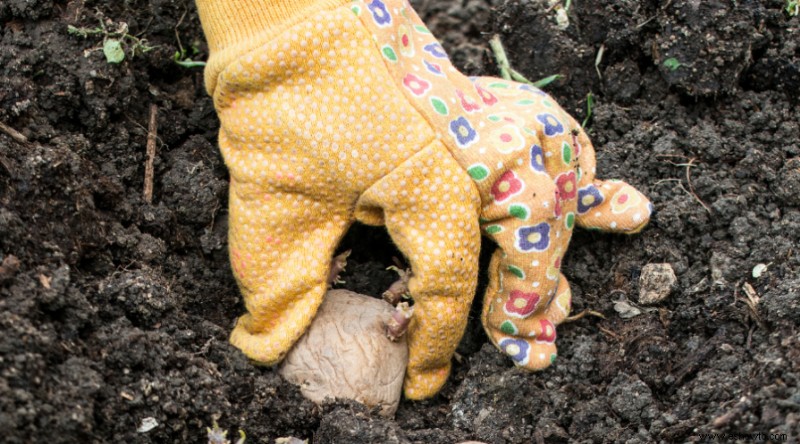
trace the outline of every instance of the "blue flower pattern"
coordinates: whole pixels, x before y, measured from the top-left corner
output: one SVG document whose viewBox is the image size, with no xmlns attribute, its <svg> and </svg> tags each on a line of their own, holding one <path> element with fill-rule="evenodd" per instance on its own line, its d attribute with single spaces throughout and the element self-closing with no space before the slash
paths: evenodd
<svg viewBox="0 0 800 444">
<path fill-rule="evenodd" d="M 593 185 L 589 185 L 578 190 L 578 202 L 577 209 L 579 214 L 583 214 L 587 212 L 591 209 L 601 204 L 605 200 L 599 189 Z"/>
<path fill-rule="evenodd" d="M 565 133 L 564 132 L 564 127 L 560 121 L 553 115 L 549 113 L 543 113 L 538 115 L 537 115 L 536 119 L 544 126 L 544 134 L 549 137 L 551 137 Z"/>
<path fill-rule="evenodd" d="M 437 43 L 429 43 L 422 48 L 434 57 L 442 59 L 447 59 L 448 57 L 441 44 Z"/>
<path fill-rule="evenodd" d="M 524 252 L 544 251 L 548 248 L 550 241 L 550 224 L 546 222 L 545 222 L 532 226 L 523 226 L 518 229 L 515 234 L 516 241 L 515 244 L 519 251 Z"/>
<path fill-rule="evenodd" d="M 543 150 L 541 146 L 537 144 L 533 144 L 530 149 L 530 166 L 533 171 L 539 173 L 545 173 L 544 155 Z"/>
<path fill-rule="evenodd" d="M 505 338 L 500 340 L 498 346 L 518 365 L 526 365 L 529 359 L 530 345 L 526 340 L 512 338 Z"/>
<path fill-rule="evenodd" d="M 382 27 L 390 25 L 392 21 L 392 18 L 389 12 L 384 3 L 380 0 L 374 0 L 367 5 L 368 8 L 372 14 L 373 19 L 375 23 Z"/>
<path fill-rule="evenodd" d="M 451 122 L 449 126 L 450 132 L 454 137 L 458 146 L 461 148 L 466 148 L 477 140 L 478 134 L 467 119 L 461 116 Z"/>
</svg>

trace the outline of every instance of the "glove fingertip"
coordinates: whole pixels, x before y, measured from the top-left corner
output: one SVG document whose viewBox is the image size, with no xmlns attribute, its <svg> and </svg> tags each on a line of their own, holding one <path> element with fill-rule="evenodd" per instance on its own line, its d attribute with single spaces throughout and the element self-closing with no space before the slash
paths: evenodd
<svg viewBox="0 0 800 444">
<path fill-rule="evenodd" d="M 611 232 L 632 234 L 640 232 L 648 223 L 655 207 L 643 194 L 627 183 L 619 181 L 598 181 L 592 184 L 580 189 L 578 195 L 578 214 L 576 222 L 581 227 L 587 229 L 593 229 Z"/>
</svg>

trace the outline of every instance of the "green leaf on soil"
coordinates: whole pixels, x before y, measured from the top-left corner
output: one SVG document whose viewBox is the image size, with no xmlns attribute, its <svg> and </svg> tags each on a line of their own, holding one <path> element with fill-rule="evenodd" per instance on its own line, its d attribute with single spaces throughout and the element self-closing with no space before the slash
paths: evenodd
<svg viewBox="0 0 800 444">
<path fill-rule="evenodd" d="M 587 123 L 591 117 L 593 112 L 594 100 L 593 93 L 589 92 L 586 99 L 587 103 L 587 114 L 581 125 L 582 128 L 586 128 Z"/>
<path fill-rule="evenodd" d="M 669 58 L 663 61 L 664 68 L 665 67 L 671 71 L 675 71 L 676 70 L 682 66 L 682 63 L 680 62 L 675 58 Z"/>
<path fill-rule="evenodd" d="M 109 39 L 105 41 L 103 48 L 103 52 L 106 58 L 107 62 L 115 64 L 119 63 L 123 61 L 125 57 L 125 53 L 120 42 L 115 39 Z"/>
<path fill-rule="evenodd" d="M 796 16 L 800 15 L 800 0 L 786 0 L 786 2 L 785 11 L 791 16 Z"/>
<path fill-rule="evenodd" d="M 564 77 L 563 76 L 559 74 L 555 74 L 541 79 L 534 82 L 531 82 L 531 85 L 541 89 L 545 87 L 556 80 L 562 77 Z"/>
</svg>

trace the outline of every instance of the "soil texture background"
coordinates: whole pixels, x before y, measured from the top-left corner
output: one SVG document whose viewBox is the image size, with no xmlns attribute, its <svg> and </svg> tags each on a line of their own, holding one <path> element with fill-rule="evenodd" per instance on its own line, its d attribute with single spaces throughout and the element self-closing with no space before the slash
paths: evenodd
<svg viewBox="0 0 800 444">
<path fill-rule="evenodd" d="M 425 402 L 403 401 L 394 420 L 384 419 L 353 402 L 316 407 L 269 368 L 254 367 L 226 340 L 235 319 L 244 309 L 230 271 L 226 247 L 228 175 L 215 144 L 219 123 L 203 86 L 202 68 L 179 66 L 174 57 L 203 61 L 208 54 L 193 2 L 186 0 L 1 0 L 0 5 L 0 369 L 0 429 L 5 443 L 206 442 L 205 429 L 214 419 L 233 436 L 242 428 L 251 443 L 273 443 L 276 438 L 293 436 L 317 443 L 405 443 L 450 444 L 471 438 L 489 443 L 701 441 L 700 433 L 772 434 L 773 441 L 800 439 L 800 18 L 787 13 L 784 0 L 572 1 L 564 28 L 556 22 L 557 9 L 540 0 L 419 0 L 412 2 L 465 74 L 496 74 L 498 69 L 487 41 L 499 34 L 513 67 L 532 80 L 560 73 L 563 77 L 544 88 L 587 127 L 597 149 L 599 177 L 624 179 L 649 196 L 658 210 L 649 228 L 630 237 L 577 231 L 562 270 L 572 283 L 574 311 L 593 310 L 605 317 L 588 316 L 560 327 L 557 364 L 539 373 L 523 373 L 489 344 L 474 315 L 454 363 L 454 373 L 441 394 Z M 353 250 L 342 287 L 378 296 L 396 277 L 386 269 L 398 255 L 383 229 L 356 226 L 340 247 Z M 645 264 L 669 263 L 678 280 L 668 298 L 651 306 L 638 304 L 640 277 Z M 151 204 L 143 198 L 151 108 L 156 107 L 158 124 Z M 109 39 L 121 39 L 122 63 L 107 63 L 103 48 Z"/>
</svg>

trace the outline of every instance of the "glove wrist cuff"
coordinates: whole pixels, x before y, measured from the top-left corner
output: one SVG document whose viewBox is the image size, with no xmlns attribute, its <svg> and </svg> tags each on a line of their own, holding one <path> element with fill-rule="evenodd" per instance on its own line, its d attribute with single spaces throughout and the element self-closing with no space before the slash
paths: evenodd
<svg viewBox="0 0 800 444">
<path fill-rule="evenodd" d="M 301 17 L 311 15 L 314 11 L 344 4 L 348 0 L 243 0 L 239 1 L 221 0 L 197 0 L 196 2 L 200 18 L 211 54 L 235 45 L 239 45 L 248 40 L 265 33 L 269 34 L 273 31 L 277 31 L 294 22 Z"/>
</svg>

